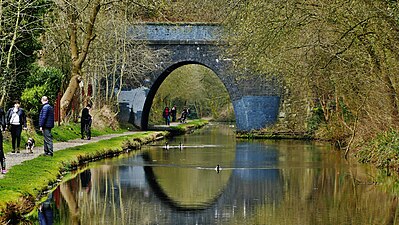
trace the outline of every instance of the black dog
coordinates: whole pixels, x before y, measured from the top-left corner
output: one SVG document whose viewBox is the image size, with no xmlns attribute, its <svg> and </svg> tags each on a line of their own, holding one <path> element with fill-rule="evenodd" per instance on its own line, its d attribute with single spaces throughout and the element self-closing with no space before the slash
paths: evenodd
<svg viewBox="0 0 399 225">
<path fill-rule="evenodd" d="M 28 138 L 27 143 L 25 145 L 27 151 L 28 149 L 29 153 L 33 153 L 33 149 L 35 145 L 35 140 L 32 138 Z"/>
</svg>

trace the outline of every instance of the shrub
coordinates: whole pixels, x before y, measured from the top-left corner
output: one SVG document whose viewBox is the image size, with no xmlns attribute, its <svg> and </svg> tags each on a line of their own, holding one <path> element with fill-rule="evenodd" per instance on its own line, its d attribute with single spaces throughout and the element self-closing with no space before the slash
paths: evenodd
<svg viewBox="0 0 399 225">
<path fill-rule="evenodd" d="M 378 168 L 385 170 L 394 167 L 398 167 L 399 159 L 399 132 L 392 129 L 390 130 L 379 134 L 373 139 L 364 147 L 357 152 L 357 156 L 359 157 L 359 161 L 365 163 L 373 163 Z"/>
<path fill-rule="evenodd" d="M 21 97 L 21 101 L 24 108 L 27 109 L 27 114 L 34 120 L 34 124 L 37 125 L 38 114 L 40 110 L 41 104 L 40 100 L 43 95 L 45 95 L 49 98 L 50 102 L 54 102 L 60 89 L 61 84 L 63 76 L 60 70 L 50 67 L 41 67 L 34 64 L 30 69 L 31 74 L 26 82 L 26 88 L 23 92 Z"/>
</svg>

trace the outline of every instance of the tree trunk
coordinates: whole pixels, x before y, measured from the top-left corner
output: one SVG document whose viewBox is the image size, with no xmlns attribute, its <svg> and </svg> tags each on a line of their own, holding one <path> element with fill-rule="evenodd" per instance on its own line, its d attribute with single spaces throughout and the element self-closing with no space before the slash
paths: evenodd
<svg viewBox="0 0 399 225">
<path fill-rule="evenodd" d="M 72 75 L 68 87 L 63 95 L 61 99 L 61 118 L 64 119 L 66 115 L 69 108 L 71 102 L 82 78 L 81 76 L 82 72 L 82 66 L 87 56 L 91 42 L 95 39 L 94 28 L 96 19 L 101 7 L 100 0 L 96 0 L 93 5 L 92 11 L 88 23 L 87 21 L 86 30 L 81 48 L 79 48 L 78 43 L 78 28 L 79 14 L 74 7 L 71 7 L 67 13 L 70 21 L 68 29 L 69 29 L 70 39 L 70 47 L 72 62 Z"/>
<path fill-rule="evenodd" d="M 71 79 L 70 80 L 69 84 L 61 99 L 61 108 L 60 110 L 62 118 L 64 118 L 69 108 L 71 102 L 77 89 L 78 89 L 81 78 L 79 75 L 73 75 Z"/>
</svg>

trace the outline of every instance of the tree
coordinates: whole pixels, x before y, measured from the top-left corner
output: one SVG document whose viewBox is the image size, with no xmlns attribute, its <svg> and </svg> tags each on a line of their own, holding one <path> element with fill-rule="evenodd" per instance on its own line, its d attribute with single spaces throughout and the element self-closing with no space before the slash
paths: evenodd
<svg viewBox="0 0 399 225">
<path fill-rule="evenodd" d="M 78 1 L 74 2 L 71 1 L 70 4 L 63 5 L 66 14 L 69 21 L 68 25 L 70 49 L 72 62 L 71 63 L 71 77 L 69 81 L 69 84 L 63 95 L 61 99 L 61 116 L 65 116 L 68 109 L 77 89 L 82 78 L 82 67 L 87 57 L 89 50 L 90 45 L 96 36 L 94 32 L 94 28 L 97 17 L 101 7 L 101 0 L 88 1 L 88 7 L 91 11 L 87 21 L 81 44 L 79 46 L 78 33 L 78 21 L 83 18 L 80 18 L 82 15 L 78 6 Z"/>
<path fill-rule="evenodd" d="M 88 81 L 106 76 L 105 82 L 109 82 L 108 76 L 113 76 L 113 85 L 115 85 L 116 79 L 114 79 L 116 74 L 123 76 L 127 72 L 126 67 L 127 63 L 137 62 L 128 57 L 126 49 L 133 46 L 132 48 L 143 49 L 142 45 L 134 44 L 126 40 L 126 29 L 136 17 L 145 16 L 151 17 L 163 7 L 164 0 L 149 2 L 150 3 L 139 1 L 116 1 L 104 2 L 100 0 L 72 0 L 70 1 L 56 1 L 57 8 L 52 13 L 49 17 L 49 23 L 56 25 L 46 35 L 45 40 L 49 43 L 45 52 L 46 62 L 51 65 L 57 64 L 62 67 L 69 73 L 67 86 L 61 100 L 61 114 L 64 118 L 71 106 L 71 102 L 77 94 L 80 82 L 84 80 L 87 88 Z M 90 54 L 97 55 L 96 59 L 92 58 L 96 63 L 92 64 L 95 68 L 88 66 L 84 67 L 84 63 L 90 58 Z M 99 39 L 101 37 L 100 43 L 106 44 L 93 50 L 92 48 L 95 39 Z M 106 93 L 106 99 L 114 99 L 113 89 L 109 89 Z M 93 77 L 88 77 L 88 73 L 94 74 L 94 71 L 101 72 L 101 77 Z M 111 56 L 109 49 L 114 49 L 120 53 Z M 120 64 L 116 63 L 110 66 L 112 60 L 119 60 Z M 65 56 L 67 48 L 69 51 L 69 60 Z M 50 57 L 57 53 L 62 53 L 62 56 Z M 108 29 L 105 25 L 112 25 L 112 30 Z M 98 64 L 107 70 L 99 69 Z M 115 32 L 118 32 L 118 36 L 114 38 Z M 111 74 L 109 74 L 111 66 L 113 68 Z M 105 89 L 113 87 L 106 85 Z M 70 63 L 70 67 L 64 66 Z M 113 41 L 107 43 L 108 39 Z M 123 78 L 117 81 L 122 82 Z M 98 91 L 103 88 L 97 88 Z M 109 18 L 113 18 L 110 22 Z"/>
<path fill-rule="evenodd" d="M 335 138 L 341 140 L 355 133 L 355 129 L 361 130 L 365 136 L 372 130 L 377 131 L 392 126 L 398 126 L 398 81 L 394 68 L 398 67 L 398 60 L 392 60 L 397 53 L 398 36 L 397 21 L 398 13 L 396 4 L 384 0 L 372 1 L 294 1 L 258 1 L 252 0 L 238 5 L 227 21 L 230 32 L 236 34 L 230 38 L 231 54 L 235 56 L 237 66 L 243 65 L 267 74 L 281 74 L 291 90 L 297 92 L 299 98 L 306 99 L 310 107 L 320 107 L 323 112 L 327 132 Z M 367 126 L 367 129 L 360 129 Z"/>
<path fill-rule="evenodd" d="M 29 76 L 28 68 L 31 63 L 35 61 L 36 57 L 36 51 L 40 49 L 39 37 L 44 30 L 42 17 L 50 7 L 51 3 L 45 0 L 30 0 L 26 1 L 18 0 L 0 0 L 0 80 L 2 85 L 0 92 L 0 105 L 4 105 L 10 98 L 17 99 L 20 95 L 25 86 L 24 80 Z"/>
</svg>

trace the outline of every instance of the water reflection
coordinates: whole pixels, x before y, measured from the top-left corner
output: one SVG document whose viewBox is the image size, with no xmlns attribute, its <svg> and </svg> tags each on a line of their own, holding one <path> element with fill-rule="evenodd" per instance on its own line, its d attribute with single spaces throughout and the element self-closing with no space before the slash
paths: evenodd
<svg viewBox="0 0 399 225">
<path fill-rule="evenodd" d="M 210 127 L 194 134 L 182 136 L 169 141 L 170 145 L 184 144 L 185 148 L 164 150 L 161 143 L 152 146 L 135 156 L 105 161 L 77 175 L 71 180 L 61 185 L 53 194 L 56 207 L 56 220 L 61 224 L 287 224 L 394 224 L 398 222 L 396 215 L 398 200 L 383 193 L 375 186 L 369 184 L 363 168 L 353 165 L 348 165 L 336 152 L 332 152 L 327 146 L 295 141 L 236 141 L 229 127 Z M 218 163 L 223 169 L 218 174 L 214 169 Z"/>
<path fill-rule="evenodd" d="M 47 200 L 40 204 L 39 208 L 38 209 L 38 216 L 39 224 L 42 225 L 50 225 L 54 224 L 54 214 L 53 193 L 51 193 L 47 199 Z"/>
</svg>

